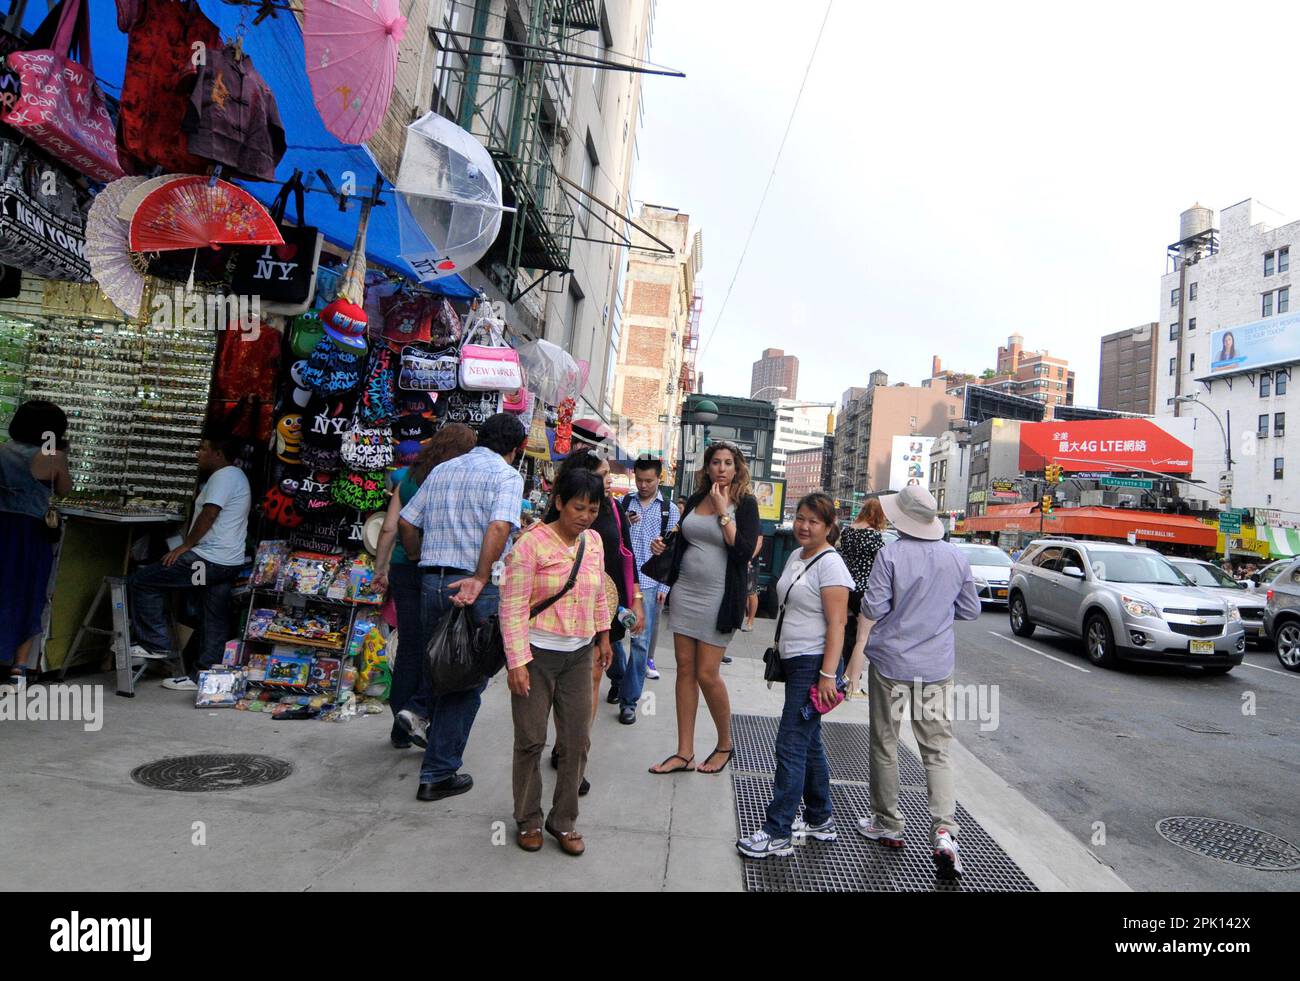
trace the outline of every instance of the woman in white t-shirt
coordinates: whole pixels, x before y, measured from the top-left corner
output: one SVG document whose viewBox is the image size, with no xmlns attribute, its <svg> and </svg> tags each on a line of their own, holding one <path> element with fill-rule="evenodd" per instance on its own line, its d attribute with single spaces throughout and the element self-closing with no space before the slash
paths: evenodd
<svg viewBox="0 0 1300 981">
<path fill-rule="evenodd" d="M 842 656 L 849 593 L 855 583 L 843 559 L 833 546 L 838 533 L 835 504 L 827 494 L 813 493 L 800 500 L 794 523 L 795 538 L 803 548 L 790 556 L 776 588 L 782 602 L 778 645 L 786 680 L 785 703 L 775 744 L 776 768 L 773 796 L 762 829 L 737 842 L 737 849 L 746 857 L 759 858 L 792 854 L 794 837 L 833 842 L 837 836 L 831 805 L 829 768 L 821 738 L 821 714 L 811 706 L 810 689 L 816 686 L 823 706 L 835 703 L 839 668 Z M 803 819 L 795 818 L 801 800 L 806 804 Z"/>
</svg>

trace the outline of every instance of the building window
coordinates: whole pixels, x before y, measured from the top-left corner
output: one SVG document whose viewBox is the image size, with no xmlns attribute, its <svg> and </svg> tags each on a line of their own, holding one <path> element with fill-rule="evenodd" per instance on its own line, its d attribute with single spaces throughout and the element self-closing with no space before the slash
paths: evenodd
<svg viewBox="0 0 1300 981">
<path fill-rule="evenodd" d="M 1194 282 L 1188 286 L 1188 300 L 1193 301 L 1197 300 L 1198 288 L 1198 283 Z"/>
<path fill-rule="evenodd" d="M 1169 340 L 1173 341 L 1177 339 L 1179 335 L 1179 324 L 1177 322 L 1169 324 Z"/>
<path fill-rule="evenodd" d="M 1179 300 L 1180 290 L 1179 288 L 1173 288 L 1170 293 L 1170 306 L 1176 306 Z"/>
<path fill-rule="evenodd" d="M 580 186 L 585 193 L 577 209 L 579 222 L 584 233 L 588 230 L 590 210 L 590 196 L 594 193 L 596 174 L 599 164 L 597 155 L 589 133 L 588 133 L 585 150 L 582 159 L 582 169 L 580 177 Z"/>
<path fill-rule="evenodd" d="M 1274 275 L 1275 263 L 1275 253 L 1271 252 L 1264 255 L 1264 276 L 1267 277 Z"/>
<path fill-rule="evenodd" d="M 1195 371 L 1195 353 L 1191 353 L 1189 357 L 1189 371 Z"/>
<path fill-rule="evenodd" d="M 1261 317 L 1268 317 L 1273 315 L 1273 292 L 1263 293 L 1262 300 Z"/>
<path fill-rule="evenodd" d="M 1197 318 L 1193 317 L 1188 319 L 1188 327 L 1189 333 L 1196 329 L 1196 319 Z"/>
<path fill-rule="evenodd" d="M 596 29 L 596 34 L 594 59 L 598 62 L 605 62 L 609 60 L 609 52 L 612 42 L 609 32 L 607 14 L 603 3 L 600 9 L 600 26 Z M 607 76 L 610 71 L 597 64 L 593 69 L 593 84 L 598 111 L 602 111 L 602 105 L 604 98 Z"/>
<path fill-rule="evenodd" d="M 580 321 L 583 296 L 571 277 L 569 290 L 571 305 L 570 316 L 565 328 L 565 336 L 563 346 L 564 350 L 572 352 L 574 348 L 574 343 L 578 335 L 578 328 Z"/>
<path fill-rule="evenodd" d="M 1277 313 L 1282 314 L 1288 312 L 1289 306 L 1289 288 L 1282 288 L 1277 291 Z"/>
<path fill-rule="evenodd" d="M 1169 360 L 1168 373 L 1171 377 L 1175 374 L 1176 370 L 1176 357 L 1171 357 Z"/>
<path fill-rule="evenodd" d="M 1282 438 L 1285 434 L 1285 412 L 1274 413 L 1274 436 Z"/>
<path fill-rule="evenodd" d="M 1257 430 L 1256 434 L 1257 438 L 1266 438 L 1268 435 L 1268 424 L 1269 418 L 1267 413 L 1258 415 L 1257 422 Z"/>
<path fill-rule="evenodd" d="M 1277 251 L 1277 270 L 1278 274 L 1289 271 L 1289 247 L 1285 247 Z"/>
<path fill-rule="evenodd" d="M 1282 480 L 1284 477 L 1284 457 L 1276 457 L 1274 460 L 1274 474 L 1273 476 L 1275 480 Z"/>
<path fill-rule="evenodd" d="M 1261 398 L 1269 397 L 1271 386 L 1271 374 L 1265 373 L 1260 376 L 1259 393 Z"/>
<path fill-rule="evenodd" d="M 1274 388 L 1275 394 L 1280 396 L 1286 394 L 1288 376 L 1286 371 L 1277 371 L 1275 378 L 1275 384 Z"/>
</svg>

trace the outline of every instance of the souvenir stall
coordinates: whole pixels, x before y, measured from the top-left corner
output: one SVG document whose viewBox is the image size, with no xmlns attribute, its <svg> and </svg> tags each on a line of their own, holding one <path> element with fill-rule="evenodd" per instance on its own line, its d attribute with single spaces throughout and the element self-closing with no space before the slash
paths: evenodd
<svg viewBox="0 0 1300 981">
<path fill-rule="evenodd" d="M 530 431 L 525 472 L 534 488 L 572 448 L 581 370 L 571 356 L 546 340 L 522 340 L 456 273 L 478 261 L 498 235 L 503 211 L 499 174 L 480 142 L 434 113 L 409 124 L 396 173 L 382 174 L 363 144 L 385 119 L 404 23 L 395 0 L 305 1 L 302 21 L 272 10 L 263 24 L 249 4 L 206 0 L 65 0 L 48 12 L 27 10 L 0 48 L 0 322 L 0 433 L 19 402 L 44 397 L 68 413 L 73 494 L 58 503 L 65 521 L 42 666 L 56 669 L 101 580 L 144 557 L 150 524 L 181 531 L 198 486 L 193 454 L 202 431 L 241 441 L 239 460 L 254 489 L 248 585 L 239 591 L 242 638 L 229 644 L 225 666 L 201 689 L 199 701 L 339 719 L 359 710 L 351 694 L 386 696 L 388 638 L 382 598 L 369 588 L 391 470 L 410 463 L 439 428 L 457 421 L 475 428 L 498 410 L 519 413 Z M 323 51 L 346 13 L 353 59 L 380 83 L 348 100 L 337 95 L 349 83 Z"/>
</svg>

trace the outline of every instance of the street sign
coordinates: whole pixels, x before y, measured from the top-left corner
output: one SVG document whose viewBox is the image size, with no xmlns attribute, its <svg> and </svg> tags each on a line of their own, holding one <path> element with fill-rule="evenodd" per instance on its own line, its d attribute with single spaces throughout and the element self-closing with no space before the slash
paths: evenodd
<svg viewBox="0 0 1300 981">
<path fill-rule="evenodd" d="M 1228 470 L 1219 473 L 1219 487 L 1220 493 L 1225 493 L 1233 488 L 1233 472 Z"/>
<path fill-rule="evenodd" d="M 1219 531 L 1223 534 L 1240 534 L 1242 527 L 1242 516 L 1240 512 L 1236 511 L 1222 511 L 1219 517 Z"/>
<path fill-rule="evenodd" d="M 1154 485 L 1154 481 L 1150 479 L 1130 478 L 1102 477 L 1099 482 L 1102 487 L 1139 489 L 1144 490 L 1151 490 Z"/>
</svg>

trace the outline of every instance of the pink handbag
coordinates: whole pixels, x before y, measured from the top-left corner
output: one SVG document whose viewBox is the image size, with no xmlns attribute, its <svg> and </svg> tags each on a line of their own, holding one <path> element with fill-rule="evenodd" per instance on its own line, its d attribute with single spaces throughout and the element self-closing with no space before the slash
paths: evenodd
<svg viewBox="0 0 1300 981">
<path fill-rule="evenodd" d="M 491 391 L 514 392 L 524 386 L 523 375 L 517 352 L 506 343 L 499 322 L 485 317 L 471 330 L 467 333 L 460 349 L 459 375 L 461 388 L 470 391 Z M 487 344 L 472 343 L 485 332 Z"/>
<path fill-rule="evenodd" d="M 11 53 L 7 58 L 8 67 L 20 77 L 21 97 L 3 113 L 3 122 L 65 164 L 95 180 L 106 183 L 125 175 L 118 161 L 114 124 L 95 79 L 91 54 L 88 12 L 84 0 L 66 0 L 51 49 Z M 80 63 L 71 57 L 74 49 L 80 57 Z"/>
</svg>

